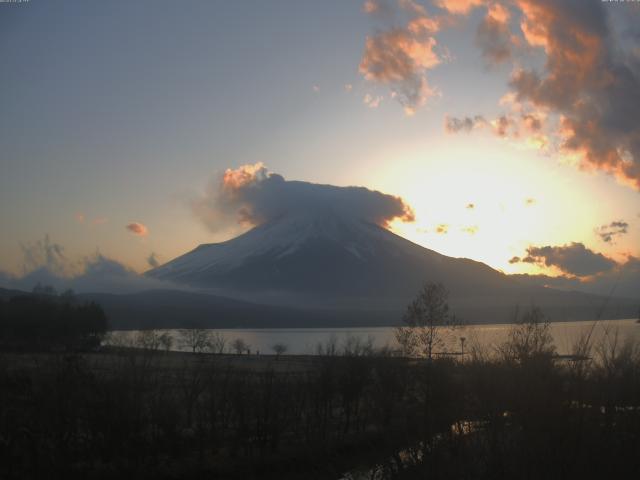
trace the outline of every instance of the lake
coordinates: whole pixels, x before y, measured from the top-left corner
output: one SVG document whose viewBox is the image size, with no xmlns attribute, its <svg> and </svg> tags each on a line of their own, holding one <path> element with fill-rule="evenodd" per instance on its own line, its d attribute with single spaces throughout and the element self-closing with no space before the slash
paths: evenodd
<svg viewBox="0 0 640 480">
<path fill-rule="evenodd" d="M 316 354 L 318 344 L 325 345 L 333 341 L 341 352 L 345 343 L 356 338 L 362 341 L 371 341 L 376 348 L 387 346 L 393 349 L 397 348 L 393 327 L 363 327 L 361 328 L 311 328 L 279 329 L 218 329 L 210 331 L 219 333 L 227 340 L 227 350 L 232 341 L 239 338 L 249 345 L 252 353 L 272 354 L 274 344 L 286 344 L 288 354 Z M 571 322 L 555 322 L 551 324 L 551 331 L 558 354 L 571 354 L 576 341 L 583 335 L 588 334 L 591 330 L 595 344 L 604 339 L 612 340 L 617 335 L 620 342 L 627 340 L 636 341 L 640 340 L 640 325 L 634 318 L 624 320 L 611 320 Z M 444 341 L 436 351 L 452 353 L 459 353 L 461 349 L 461 340 L 464 336 L 465 352 L 475 345 L 491 348 L 504 342 L 508 337 L 512 324 L 486 324 L 482 325 L 469 325 L 452 329 L 439 327 L 440 336 Z M 161 330 L 168 333 L 174 338 L 172 350 L 188 350 L 180 341 L 180 330 Z M 134 339 L 137 331 L 120 331 L 113 334 L 116 339 Z"/>
</svg>

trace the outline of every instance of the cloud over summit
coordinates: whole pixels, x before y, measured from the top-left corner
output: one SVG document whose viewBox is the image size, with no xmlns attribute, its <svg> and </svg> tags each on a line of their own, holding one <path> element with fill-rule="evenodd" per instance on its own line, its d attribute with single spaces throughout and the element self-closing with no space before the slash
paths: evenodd
<svg viewBox="0 0 640 480">
<path fill-rule="evenodd" d="M 414 221 L 413 211 L 401 198 L 360 187 L 341 187 L 298 181 L 289 181 L 277 173 L 272 173 L 261 163 L 226 170 L 222 176 L 214 177 L 209 183 L 204 193 L 192 200 L 191 205 L 194 214 L 212 231 L 220 231 L 235 223 L 247 224 L 255 226 L 288 215 L 307 217 L 317 215 L 334 214 L 358 221 L 364 221 L 386 226 L 393 220 Z"/>
</svg>

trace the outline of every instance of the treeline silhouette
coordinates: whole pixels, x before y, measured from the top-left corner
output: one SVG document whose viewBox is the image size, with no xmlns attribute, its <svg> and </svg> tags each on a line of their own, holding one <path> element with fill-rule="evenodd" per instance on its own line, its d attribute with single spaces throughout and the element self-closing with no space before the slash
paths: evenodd
<svg viewBox="0 0 640 480">
<path fill-rule="evenodd" d="M 362 465 L 365 478 L 496 478 L 632 478 L 640 472 L 640 354 L 636 344 L 623 344 L 613 334 L 599 345 L 579 344 L 580 355 L 566 361 L 556 357 L 542 327 L 524 323 L 517 327 L 507 342 L 493 351 L 472 347 L 465 359 L 435 356 L 432 360 L 395 357 L 359 342 L 319 349 L 320 356 L 303 358 L 288 356 L 270 360 L 265 356 L 198 354 L 124 348 L 107 353 L 67 354 L 5 354 L 0 357 L 0 477 L 8 479 L 73 478 L 309 478 L 342 478 L 342 473 Z"/>
<path fill-rule="evenodd" d="M 79 303 L 71 290 L 58 295 L 53 288 L 39 285 L 33 289 L 33 294 L 14 296 L 7 300 L 0 299 L 0 348 L 5 350 L 40 351 L 62 350 L 71 351 L 86 351 L 98 348 L 107 330 L 107 319 L 101 307 L 94 303 Z"/>
</svg>

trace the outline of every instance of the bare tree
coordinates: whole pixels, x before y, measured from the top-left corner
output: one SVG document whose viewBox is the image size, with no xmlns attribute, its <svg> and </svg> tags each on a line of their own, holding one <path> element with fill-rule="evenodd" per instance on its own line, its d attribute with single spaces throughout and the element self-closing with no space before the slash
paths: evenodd
<svg viewBox="0 0 640 480">
<path fill-rule="evenodd" d="M 211 343 L 211 333 L 209 330 L 200 328 L 194 328 L 190 329 L 186 329 L 180 330 L 180 337 L 182 346 L 189 349 L 194 353 L 200 353 L 206 351 L 209 347 Z"/>
<path fill-rule="evenodd" d="M 287 344 L 281 343 L 276 343 L 271 347 L 272 349 L 275 353 L 277 357 L 287 352 L 288 348 Z"/>
<path fill-rule="evenodd" d="M 160 333 L 156 330 L 144 330 L 137 333 L 134 342 L 135 346 L 146 350 L 155 351 L 159 350 L 162 344 L 161 339 Z"/>
<path fill-rule="evenodd" d="M 549 358 L 555 353 L 555 348 L 550 329 L 550 323 L 539 307 L 533 306 L 520 317 L 518 308 L 516 311 L 514 324 L 509 333 L 509 340 L 499 349 L 504 359 L 522 363 L 532 359 Z"/>
<path fill-rule="evenodd" d="M 214 332 L 216 333 L 211 333 L 209 339 L 208 350 L 212 353 L 220 354 L 224 353 L 227 342 L 226 338 L 219 332 Z"/>
<path fill-rule="evenodd" d="M 316 354 L 319 356 L 336 356 L 338 353 L 338 339 L 335 334 L 331 334 L 331 336 L 327 339 L 325 343 L 319 341 L 316 346 Z"/>
<path fill-rule="evenodd" d="M 435 349 L 443 346 L 443 335 L 439 327 L 446 326 L 453 327 L 456 323 L 455 317 L 449 313 L 448 292 L 442 284 L 438 283 L 428 282 L 422 288 L 415 299 L 409 304 L 403 318 L 405 326 L 397 327 L 395 331 L 396 338 L 406 355 L 423 355 L 431 361 Z"/>
<path fill-rule="evenodd" d="M 363 356 L 372 355 L 374 351 L 374 339 L 370 334 L 366 339 L 366 340 L 359 336 L 348 334 L 343 343 L 343 356 Z"/>
<path fill-rule="evenodd" d="M 241 354 L 247 350 L 249 349 L 249 345 L 242 339 L 241 338 L 237 338 L 232 342 L 231 346 L 232 348 L 236 353 L 237 354 Z"/>
<path fill-rule="evenodd" d="M 173 338 L 169 332 L 164 332 L 159 336 L 158 340 L 161 347 L 165 349 L 166 352 L 170 351 L 173 344 L 174 339 Z"/>
</svg>

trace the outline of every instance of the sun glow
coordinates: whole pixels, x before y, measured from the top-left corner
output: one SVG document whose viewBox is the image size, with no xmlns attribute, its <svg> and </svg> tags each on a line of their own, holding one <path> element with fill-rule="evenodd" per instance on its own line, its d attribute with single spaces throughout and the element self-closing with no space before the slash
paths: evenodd
<svg viewBox="0 0 640 480">
<path fill-rule="evenodd" d="M 511 265 L 509 259 L 524 252 L 530 244 L 561 244 L 588 236 L 592 230 L 598 207 L 594 207 L 588 192 L 574 181 L 575 174 L 569 167 L 561 165 L 548 158 L 541 158 L 532 153 L 508 147 L 504 144 L 488 140 L 464 145 L 430 145 L 404 154 L 401 169 L 398 161 L 386 163 L 394 166 L 383 172 L 374 183 L 382 189 L 400 195 L 415 209 L 416 223 L 393 222 L 391 228 L 394 232 L 417 243 L 449 256 L 473 258 L 509 273 L 521 272 L 534 273 L 541 271 L 538 267 L 525 264 Z"/>
</svg>

